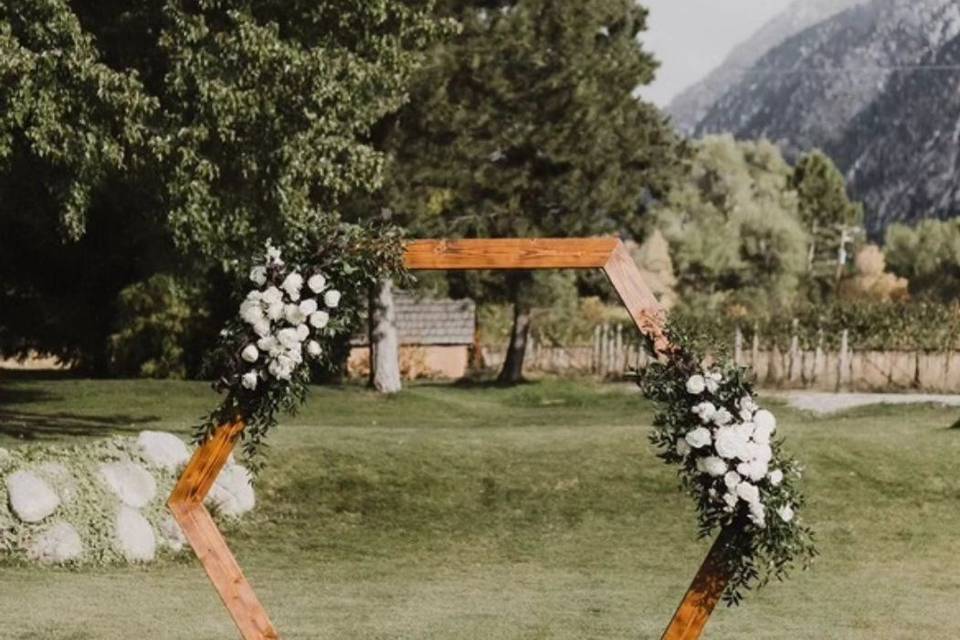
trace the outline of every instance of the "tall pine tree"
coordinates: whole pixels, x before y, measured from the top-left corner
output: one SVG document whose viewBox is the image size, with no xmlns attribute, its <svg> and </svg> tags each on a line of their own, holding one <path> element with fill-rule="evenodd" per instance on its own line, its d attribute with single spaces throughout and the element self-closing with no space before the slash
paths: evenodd
<svg viewBox="0 0 960 640">
<path fill-rule="evenodd" d="M 628 233 L 639 228 L 639 219 L 650 202 L 666 193 L 682 165 L 682 144 L 658 110 L 635 96 L 637 88 L 652 81 L 657 64 L 638 39 L 646 27 L 647 11 L 631 0 L 522 0 L 510 2 L 449 2 L 446 8 L 462 25 L 461 33 L 436 50 L 415 86 L 410 105 L 385 127 L 385 142 L 395 157 L 385 197 L 395 216 L 417 234 L 474 237 L 575 236 Z M 475 277 L 473 285 L 483 285 L 481 297 L 502 299 L 514 305 L 514 321 L 508 354 L 500 378 L 507 383 L 520 380 L 532 304 L 549 296 L 549 285 L 559 280 L 522 272 Z"/>
</svg>

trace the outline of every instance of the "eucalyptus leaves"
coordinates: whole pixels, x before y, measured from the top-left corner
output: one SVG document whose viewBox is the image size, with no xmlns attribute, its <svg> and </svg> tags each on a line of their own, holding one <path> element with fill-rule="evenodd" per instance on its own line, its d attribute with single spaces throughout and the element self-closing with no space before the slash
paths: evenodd
<svg viewBox="0 0 960 640">
<path fill-rule="evenodd" d="M 802 473 L 800 465 L 783 451 L 782 440 L 775 438 L 777 423 L 772 413 L 759 407 L 741 369 L 732 365 L 703 367 L 700 358 L 686 347 L 684 338 L 674 335 L 671 340 L 678 345 L 667 362 L 654 364 L 644 371 L 640 382 L 646 395 L 660 404 L 651 440 L 660 450 L 659 456 L 667 463 L 678 465 L 681 485 L 696 499 L 700 534 L 705 537 L 718 528 L 726 528 L 734 534 L 724 537 L 723 557 L 725 571 L 731 578 L 723 597 L 731 605 L 739 602 L 745 589 L 765 584 L 770 578 L 783 579 L 792 565 L 799 563 L 805 566 L 816 554 L 811 530 L 803 525 L 798 513 L 805 502 L 799 486 Z"/>
</svg>

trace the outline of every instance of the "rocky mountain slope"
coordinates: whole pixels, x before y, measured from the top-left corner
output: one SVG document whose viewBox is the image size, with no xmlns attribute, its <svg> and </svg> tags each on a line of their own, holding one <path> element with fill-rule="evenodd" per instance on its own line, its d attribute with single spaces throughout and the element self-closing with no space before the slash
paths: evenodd
<svg viewBox="0 0 960 640">
<path fill-rule="evenodd" d="M 953 0 L 874 0 L 847 10 L 798 33 L 766 53 L 708 109 L 695 128 L 695 135 L 728 131 L 741 138 L 768 138 L 779 144 L 788 156 L 816 146 L 827 151 L 850 178 L 853 195 L 866 203 L 868 229 L 875 237 L 892 221 L 912 221 L 923 217 L 960 215 L 954 181 L 960 102 L 957 91 L 960 69 L 957 52 L 960 47 L 960 2 Z"/>
<path fill-rule="evenodd" d="M 691 134 L 710 108 L 728 89 L 741 81 L 748 69 L 770 50 L 792 36 L 849 8 L 863 3 L 868 0 L 796 0 L 783 11 L 771 19 L 749 38 L 735 47 L 722 63 L 702 80 L 686 89 L 673 99 L 667 110 L 680 130 Z"/>
</svg>

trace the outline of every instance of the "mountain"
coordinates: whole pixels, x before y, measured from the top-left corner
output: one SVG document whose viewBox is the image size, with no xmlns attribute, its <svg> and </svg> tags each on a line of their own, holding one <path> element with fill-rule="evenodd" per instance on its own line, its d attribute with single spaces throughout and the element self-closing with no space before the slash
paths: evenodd
<svg viewBox="0 0 960 640">
<path fill-rule="evenodd" d="M 677 127 L 685 133 L 691 133 L 710 108 L 729 88 L 740 82 L 746 71 L 766 53 L 792 36 L 849 8 L 863 3 L 868 0 L 797 0 L 766 23 L 745 41 L 736 46 L 723 62 L 702 80 L 686 89 L 673 99 L 667 109 Z"/>
<path fill-rule="evenodd" d="M 788 157 L 812 148 L 821 148 L 831 155 L 850 180 L 851 194 L 866 204 L 868 231 L 876 238 L 891 221 L 913 221 L 925 217 L 960 215 L 953 181 L 960 111 L 957 87 L 960 71 L 956 57 L 960 32 L 960 4 L 955 0 L 874 0 L 848 9 L 795 34 L 762 55 L 706 112 L 694 129 L 695 135 L 728 131 L 739 138 L 767 138 L 777 143 Z"/>
</svg>

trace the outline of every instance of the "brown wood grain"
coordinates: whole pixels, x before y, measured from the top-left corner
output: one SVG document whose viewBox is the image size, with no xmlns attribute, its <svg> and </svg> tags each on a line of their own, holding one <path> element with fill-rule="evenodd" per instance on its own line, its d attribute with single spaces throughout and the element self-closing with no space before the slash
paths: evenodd
<svg viewBox="0 0 960 640">
<path fill-rule="evenodd" d="M 696 640 L 700 638 L 711 614 L 726 588 L 729 579 L 724 570 L 721 561 L 725 545 L 737 531 L 733 526 L 723 530 L 713 544 L 676 611 L 670 623 L 662 635 L 661 640 Z"/>
<path fill-rule="evenodd" d="M 668 355 L 670 347 L 666 331 L 666 312 L 643 279 L 638 267 L 629 252 L 623 244 L 619 242 L 603 269 L 618 294 L 640 333 L 650 340 L 656 353 L 663 356 Z"/>
<path fill-rule="evenodd" d="M 219 427 L 210 439 L 198 448 L 184 470 L 168 500 L 168 506 L 201 563 L 209 578 L 235 623 L 244 640 L 273 640 L 279 637 L 267 614 L 204 505 L 203 501 L 229 457 L 244 428 L 243 420 Z"/>
<path fill-rule="evenodd" d="M 456 240 L 415 240 L 405 244 L 405 266 L 411 270 L 527 269 L 565 269 L 602 268 L 620 241 L 615 238 L 567 238 L 563 239 L 478 239 Z"/>
<path fill-rule="evenodd" d="M 242 637 L 246 640 L 276 640 L 279 636 L 267 614 L 207 510 L 202 504 L 170 504 L 174 515 L 233 620 Z"/>
</svg>

